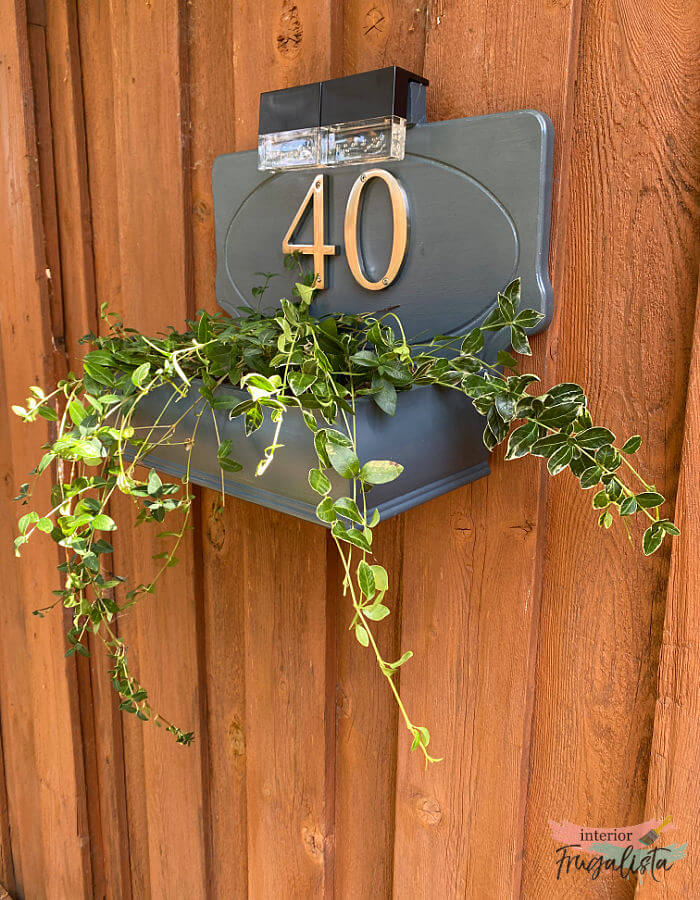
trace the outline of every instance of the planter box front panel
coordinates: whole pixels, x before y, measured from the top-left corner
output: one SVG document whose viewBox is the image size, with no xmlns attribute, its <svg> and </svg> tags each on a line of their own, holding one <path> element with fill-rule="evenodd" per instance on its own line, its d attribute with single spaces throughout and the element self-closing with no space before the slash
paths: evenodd
<svg viewBox="0 0 700 900">
<path fill-rule="evenodd" d="M 467 398 L 455 391 L 428 386 L 398 393 L 397 415 L 389 418 L 368 398 L 360 398 L 357 405 L 357 438 L 361 463 L 371 459 L 396 459 L 406 468 L 399 478 L 389 484 L 374 486 L 368 496 L 369 507 L 378 509 L 384 519 L 489 473 L 488 454 L 482 442 L 483 421 Z M 225 493 L 316 522 L 315 507 L 321 498 L 308 486 L 307 471 L 317 464 L 312 435 L 298 410 L 290 410 L 285 417 L 281 447 L 264 475 L 255 477 L 256 466 L 272 440 L 275 427 L 267 416 L 261 428 L 247 439 L 242 419 L 229 420 L 226 412 L 216 412 L 220 440 L 232 439 L 232 456 L 244 465 L 242 472 L 224 474 Z M 190 464 L 190 481 L 220 491 L 222 474 L 216 457 L 217 445 L 211 412 L 206 411 L 200 422 Z M 184 475 L 188 455 L 182 443 L 160 448 L 143 462 L 176 477 Z M 153 422 L 172 393 L 167 387 L 141 400 L 134 424 Z M 174 423 L 198 394 L 171 402 L 159 423 Z M 177 427 L 175 442 L 184 442 L 194 431 L 196 414 L 191 411 Z M 349 483 L 330 471 L 335 497 L 348 493 Z M 245 399 L 247 395 L 232 388 L 218 388 L 217 397 L 224 393 Z"/>
</svg>

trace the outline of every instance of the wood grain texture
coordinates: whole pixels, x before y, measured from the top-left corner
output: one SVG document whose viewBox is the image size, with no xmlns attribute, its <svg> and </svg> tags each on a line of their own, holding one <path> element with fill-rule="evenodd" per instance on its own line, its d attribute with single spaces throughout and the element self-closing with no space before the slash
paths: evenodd
<svg viewBox="0 0 700 900">
<path fill-rule="evenodd" d="M 78 372 L 81 357 L 87 348 L 78 344 L 79 337 L 89 331 L 97 332 L 98 317 L 93 250 L 92 213 L 90 201 L 78 11 L 74 0 L 48 5 L 41 27 L 47 63 L 47 93 L 37 97 L 36 103 L 45 102 L 50 140 L 39 140 L 39 159 L 43 180 L 55 186 L 56 227 L 55 242 L 59 255 L 58 264 L 52 266 L 51 291 L 62 312 L 61 321 L 53 325 L 54 342 L 65 348 L 68 368 Z M 117 711 L 118 700 L 110 684 L 102 643 L 90 637 L 91 660 L 77 659 L 82 737 L 84 750 L 86 794 L 94 896 L 128 897 L 130 893 L 121 721 Z M 48 175 L 49 161 L 53 171 Z"/>
<path fill-rule="evenodd" d="M 240 598 L 245 616 L 245 738 L 248 848 L 248 891 L 251 898 L 268 896 L 307 897 L 330 894 L 333 881 L 333 704 L 327 704 L 327 692 L 334 693 L 334 670 L 327 671 L 326 639 L 335 627 L 326 610 L 326 536 L 324 528 L 245 503 L 232 503 L 228 514 L 240 517 L 245 580 Z M 331 34 L 331 3 L 265 1 L 238 5 L 234 22 L 234 108 L 235 150 L 256 146 L 259 92 L 329 77 L 332 71 L 337 37 Z"/>
<path fill-rule="evenodd" d="M 183 50 L 184 30 L 183 9 L 176 3 L 153 5 L 118 3 L 91 9 L 80 7 L 81 29 L 98 40 L 81 42 L 81 49 L 98 84 L 89 88 L 112 114 L 112 128 L 86 117 L 91 176 L 99 180 L 97 209 L 93 213 L 97 282 L 106 281 L 107 299 L 129 324 L 153 333 L 171 324 L 178 326 L 192 309 L 190 254 L 185 217 L 190 201 L 187 114 L 182 92 L 187 76 Z M 149 690 L 153 707 L 198 736 L 189 750 L 179 746 L 162 731 L 134 721 L 124 722 L 127 804 L 133 896 L 204 895 L 208 881 L 204 781 L 207 737 L 201 707 L 202 697 L 198 653 L 201 621 L 192 542 L 189 537 L 182 542 L 178 568 L 159 581 L 158 592 L 122 621 L 121 634 L 127 640 L 135 672 Z M 150 556 L 163 548 L 150 526 L 134 531 L 132 505 L 122 499 L 116 507 L 116 517 L 124 523 L 115 541 L 115 568 L 138 583 L 156 571 Z"/>
<path fill-rule="evenodd" d="M 697 461 L 700 442 L 700 317 L 696 310 L 695 333 L 688 391 L 680 473 L 675 517 L 683 533 L 673 543 L 659 666 L 658 691 L 646 801 L 645 819 L 673 815 L 674 830 L 663 833 L 660 845 L 688 843 L 686 858 L 678 863 L 656 885 L 649 877 L 643 880 L 635 895 L 641 898 L 661 897 L 665 900 L 694 897 L 700 893 L 700 866 L 694 840 L 700 830 L 700 700 L 700 568 L 697 551 L 700 541 L 700 466 Z"/>
<path fill-rule="evenodd" d="M 212 896 L 222 898 L 247 896 L 247 866 L 245 682 L 245 544 L 247 504 L 228 497 L 223 507 L 218 492 L 201 489 L 195 530 L 203 608 L 202 649 L 203 662 L 202 691 L 206 695 L 208 743 L 209 846 Z M 234 117 L 234 66 L 233 43 L 235 8 L 196 2 L 189 6 L 187 40 L 189 77 L 189 107 L 191 143 L 191 205 L 186 224 L 191 231 L 195 306 L 216 313 L 215 290 L 216 259 L 211 181 L 212 165 L 217 155 L 232 151 L 235 146 Z"/>
<path fill-rule="evenodd" d="M 7 558 L 17 512 L 8 501 L 50 434 L 45 424 L 26 427 L 13 415 L 2 432 L 12 454 L 3 460 L 3 513 L 0 517 L 4 578 L 0 625 L 3 641 L 0 662 L 0 700 L 16 891 L 22 896 L 88 896 L 91 880 L 75 664 L 64 657 L 63 623 L 59 615 L 42 621 L 31 618 L 31 610 L 49 601 L 50 590 L 61 583 L 55 571 L 59 554 L 29 545 L 20 563 Z M 3 344 L 3 406 L 23 401 L 29 384 L 50 385 L 62 363 L 53 349 L 40 188 L 26 10 L 22 2 L 0 6 L 0 121 L 4 122 L 0 135 L 0 243 L 3 248 L 0 267 L 0 332 Z M 45 485 L 35 492 L 34 502 L 42 509 L 50 506 Z"/>
<path fill-rule="evenodd" d="M 2 733 L 3 713 L 1 702 L 2 695 L 0 691 L 0 884 L 8 890 L 15 890 L 14 866 L 11 835 L 11 822 L 7 786 L 7 774 L 4 756 L 4 738 Z M 12 472 L 9 441 L 3 440 L 0 444 L 0 500 L 4 514 L 11 497 L 13 486 L 9 481 Z M 9 412 L 3 404 L 0 410 L 0 434 L 7 435 L 9 427 Z M 7 542 L 0 557 L 4 572 L 14 561 L 11 554 L 11 545 Z M 4 371 L 3 354 L 2 329 L 0 324 L 0 372 Z M 10 528 L 0 528 L 0 541 L 10 537 Z M 13 580 L 5 583 L 5 589 L 13 585 Z M 0 659 L 3 654 L 0 648 Z"/>
<path fill-rule="evenodd" d="M 416 657 L 402 669 L 402 695 L 411 715 L 431 730 L 436 754 L 446 759 L 426 773 L 399 730 L 394 891 L 399 896 L 414 893 L 439 896 L 518 895 L 520 886 L 540 576 L 540 544 L 543 526 L 541 467 L 532 460 L 504 465 L 502 452 L 493 456 L 491 477 L 408 512 L 405 517 L 402 632 L 401 651 L 413 649 Z M 579 5 L 453 4 L 431 6 L 423 75 L 430 79 L 428 119 L 440 119 L 528 107 L 550 114 L 561 141 L 556 144 L 551 268 L 556 297 L 562 272 L 556 222 L 565 215 L 568 157 L 565 151 L 570 119 L 572 75 L 570 62 L 577 49 Z M 534 343 L 535 355 L 528 369 L 545 373 L 548 347 L 555 340 L 556 324 Z"/>
<path fill-rule="evenodd" d="M 342 580 L 336 545 L 328 538 L 328 593 L 337 611 L 336 656 L 337 660 L 335 814 L 336 858 L 335 890 L 338 897 L 389 897 L 392 891 L 397 738 L 398 707 L 372 654 L 359 645 L 347 628 L 351 617 L 351 601 L 342 595 Z M 426 4 L 398 2 L 359 3 L 354 0 L 343 3 L 343 42 L 342 75 L 346 75 L 396 63 L 414 72 L 422 73 L 426 34 Z M 380 648 L 387 659 L 398 659 L 400 646 L 404 517 L 398 516 L 379 526 L 374 541 L 374 558 L 388 569 L 391 587 L 386 599 L 393 615 L 375 628 Z"/>
<path fill-rule="evenodd" d="M 584 5 L 578 66 L 570 181 L 572 200 L 566 225 L 566 264 L 556 362 L 558 376 L 586 385 L 594 419 L 622 435 L 640 433 L 645 440 L 637 464 L 672 502 L 677 478 L 697 275 L 694 134 L 697 124 L 693 95 L 695 37 L 687 6 L 664 3 L 596 2 Z M 621 528 L 597 536 L 589 498 L 578 491 L 571 478 L 562 475 L 550 487 L 526 839 L 525 895 L 540 896 L 557 889 L 564 896 L 629 896 L 634 886 L 618 877 L 590 881 L 579 876 L 554 887 L 554 846 L 546 822 L 551 819 L 602 825 L 643 821 L 669 548 L 647 561 L 640 554 L 638 533 L 632 548 Z"/>
<path fill-rule="evenodd" d="M 386 655 L 415 650 L 400 679 L 410 715 L 430 728 L 441 764 L 424 773 L 373 661 L 349 634 L 334 545 L 322 528 L 250 504 L 201 490 L 194 508 L 193 532 L 166 584 L 122 624 L 135 668 L 163 712 L 198 734 L 192 749 L 118 714 L 101 655 L 77 668 L 63 659 L 63 623 L 27 615 L 57 583 L 53 557 L 29 551 L 20 567 L 11 556 L 12 498 L 49 427 L 23 427 L 6 408 L 77 361 L 75 342 L 104 300 L 145 332 L 181 324 L 198 307 L 216 310 L 211 164 L 217 154 L 255 146 L 259 92 L 395 63 L 427 75 L 430 120 L 532 106 L 550 114 L 556 127 L 551 269 L 557 307 L 555 322 L 536 342 L 532 366 L 546 381 L 577 379 L 589 389 L 595 416 L 619 432 L 642 432 L 641 468 L 672 495 L 679 461 L 697 273 L 698 107 L 691 87 L 698 54 L 690 4 L 678 0 L 524 3 L 406 0 L 266 0 L 225 5 L 179 0 L 149 3 L 13 0 L 0 7 L 0 367 L 3 375 L 0 429 L 0 564 L 4 575 L 0 608 L 0 884 L 16 897 L 516 897 L 626 897 L 634 886 L 615 877 L 555 882 L 548 818 L 611 823 L 670 813 L 691 851 L 660 886 L 642 885 L 638 893 L 693 897 L 699 875 L 692 847 L 698 827 L 697 565 L 698 361 L 691 380 L 677 512 L 683 535 L 666 555 L 647 562 L 617 534 L 598 534 L 588 501 L 565 474 L 550 483 L 534 461 L 505 464 L 497 453 L 488 478 L 379 525 L 376 557 L 390 570 L 392 616 L 376 629 Z M 145 531 L 123 525 L 117 536 L 116 571 L 143 581 L 157 547 Z M 114 516 L 132 522 L 131 504 L 121 503 Z"/>
</svg>

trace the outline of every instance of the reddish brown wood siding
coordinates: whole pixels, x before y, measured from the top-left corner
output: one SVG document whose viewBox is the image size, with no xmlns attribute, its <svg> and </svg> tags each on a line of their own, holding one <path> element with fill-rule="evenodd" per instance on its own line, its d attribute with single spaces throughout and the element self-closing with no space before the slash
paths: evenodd
<svg viewBox="0 0 700 900">
<path fill-rule="evenodd" d="M 14 897 L 348 897 L 629 897 L 635 885 L 616 876 L 556 882 L 548 818 L 616 825 L 670 812 L 678 826 L 673 840 L 689 840 L 689 857 L 666 876 L 665 897 L 693 897 L 699 881 L 698 742 L 697 563 L 698 364 L 688 385 L 697 285 L 697 36 L 690 3 L 572 0 L 567 2 L 264 0 L 255 3 L 4 0 L 0 10 L 0 468 L 2 479 L 0 622 L 0 883 Z M 678 507 L 683 537 L 651 562 L 630 547 L 623 533 L 600 534 L 585 497 L 565 474 L 550 483 L 535 462 L 505 463 L 497 453 L 491 476 L 379 526 L 377 549 L 392 575 L 393 616 L 380 627 L 379 642 L 390 656 L 410 647 L 417 655 L 402 672 L 402 693 L 446 760 L 426 773 L 409 748 L 392 701 L 371 659 L 348 635 L 335 550 L 323 529 L 228 497 L 223 511 L 215 492 L 198 491 L 193 530 L 167 583 L 122 624 L 142 678 L 162 708 L 198 733 L 193 748 L 176 747 L 163 733 L 120 718 L 99 651 L 91 660 L 64 660 L 61 615 L 40 622 L 29 614 L 56 585 L 55 554 L 37 547 L 15 562 L 10 545 L 17 511 L 10 502 L 48 431 L 25 427 L 6 411 L 32 383 L 46 384 L 77 362 L 77 337 L 97 324 L 99 303 L 106 300 L 133 325 L 153 332 L 215 303 L 211 166 L 216 154 L 255 146 L 259 91 L 396 63 L 429 77 L 429 117 L 436 120 L 530 106 L 550 114 L 556 129 L 551 273 L 557 301 L 555 323 L 535 343 L 534 368 L 552 381 L 577 378 L 588 387 L 596 417 L 622 432 L 644 435 L 643 466 L 672 498 L 683 458 Z M 122 526 L 114 553 L 117 570 L 144 578 L 158 542 Z"/>
</svg>

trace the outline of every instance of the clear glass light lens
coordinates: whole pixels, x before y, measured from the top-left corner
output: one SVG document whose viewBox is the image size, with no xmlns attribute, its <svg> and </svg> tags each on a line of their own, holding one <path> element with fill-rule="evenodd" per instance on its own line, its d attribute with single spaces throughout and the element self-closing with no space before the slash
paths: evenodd
<svg viewBox="0 0 700 900">
<path fill-rule="evenodd" d="M 281 170 L 328 166 L 336 166 L 404 159 L 405 147 L 406 120 L 397 116 L 388 116 L 369 119 L 318 128 L 310 128 L 260 135 L 258 143 L 258 170 Z"/>
<path fill-rule="evenodd" d="M 405 119 L 397 116 L 388 116 L 329 126 L 324 131 L 322 160 L 324 165 L 330 166 L 347 165 L 387 160 L 402 160 L 405 155 L 405 140 L 406 124 Z"/>
<path fill-rule="evenodd" d="M 259 135 L 258 146 L 258 170 L 277 170 L 318 166 L 321 162 L 321 129 L 316 127 L 296 130 Z"/>
</svg>

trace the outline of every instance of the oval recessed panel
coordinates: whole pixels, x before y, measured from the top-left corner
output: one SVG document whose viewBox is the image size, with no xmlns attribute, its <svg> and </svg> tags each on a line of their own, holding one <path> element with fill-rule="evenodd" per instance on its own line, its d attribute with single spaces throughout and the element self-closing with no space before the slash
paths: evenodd
<svg viewBox="0 0 700 900">
<path fill-rule="evenodd" d="M 342 248 L 345 208 L 350 189 L 363 170 L 357 166 L 325 170 L 326 186 L 325 241 L 339 247 L 337 256 L 326 258 L 326 288 L 314 300 L 315 313 L 371 311 L 394 305 L 410 339 L 418 340 L 464 328 L 482 316 L 493 304 L 496 293 L 518 273 L 519 251 L 517 227 L 503 202 L 477 180 L 455 166 L 410 153 L 400 162 L 380 164 L 400 181 L 409 199 L 409 243 L 403 266 L 395 281 L 382 291 L 369 291 L 357 284 L 350 271 Z M 244 304 L 253 305 L 252 288 L 261 281 L 255 272 L 277 272 L 262 303 L 273 305 L 280 296 L 290 296 L 294 279 L 284 268 L 281 241 L 318 171 L 272 174 L 254 186 L 236 208 L 226 227 L 224 250 L 225 277 L 230 286 L 220 301 L 229 310 Z M 359 230 L 363 267 L 371 281 L 381 277 L 391 254 L 392 236 L 391 204 L 385 184 L 374 178 L 364 187 Z M 308 214 L 293 239 L 297 243 L 311 243 L 312 216 Z"/>
</svg>

